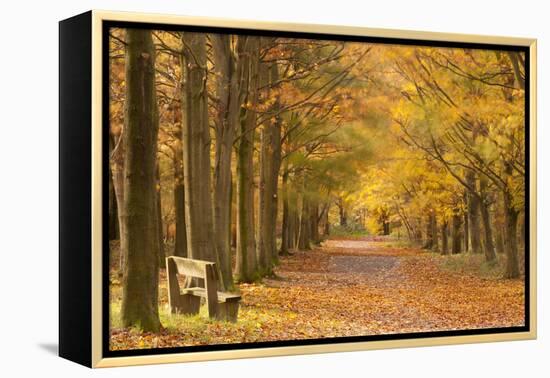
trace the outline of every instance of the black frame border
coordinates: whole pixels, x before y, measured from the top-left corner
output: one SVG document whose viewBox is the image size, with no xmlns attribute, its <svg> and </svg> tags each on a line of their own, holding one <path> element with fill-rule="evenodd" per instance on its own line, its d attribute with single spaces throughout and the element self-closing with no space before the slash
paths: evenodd
<svg viewBox="0 0 550 378">
<path fill-rule="evenodd" d="M 525 249 L 525 287 L 524 291 L 525 305 L 525 325 L 516 327 L 487 328 L 443 331 L 342 337 L 245 343 L 218 344 L 212 345 L 122 350 L 114 351 L 109 349 L 109 259 L 108 220 L 108 180 L 102 179 L 102 227 L 103 231 L 102 250 L 102 283 L 103 287 L 102 300 L 102 358 L 170 354 L 252 349 L 317 345 L 326 345 L 374 341 L 420 339 L 459 336 L 484 335 L 525 332 L 531 331 L 530 317 L 531 294 L 530 239 L 531 228 L 530 187 L 531 170 L 530 159 L 531 148 L 530 121 L 531 59 L 530 48 L 526 46 L 507 45 L 488 43 L 457 42 L 385 37 L 377 37 L 301 32 L 277 31 L 270 30 L 166 24 L 155 23 L 103 20 L 101 34 L 102 42 L 102 131 L 102 146 L 108 146 L 109 140 L 109 48 L 109 28 L 136 28 L 160 30 L 231 34 L 261 36 L 277 36 L 287 38 L 297 38 L 387 44 L 407 45 L 449 48 L 461 48 L 523 52 L 525 57 L 525 159 L 527 168 L 525 174 Z M 108 149 L 102 148 L 102 176 L 106 177 L 109 162 Z"/>
<path fill-rule="evenodd" d="M 92 12 L 90 11 L 59 22 L 59 130 L 59 198 L 59 259 L 58 263 L 59 287 L 59 317 L 58 324 L 59 356 L 86 366 L 92 367 L 92 303 L 91 299 L 92 283 L 92 275 L 90 263 L 92 254 L 92 217 L 91 210 L 92 206 L 91 143 L 92 53 Z"/>
</svg>

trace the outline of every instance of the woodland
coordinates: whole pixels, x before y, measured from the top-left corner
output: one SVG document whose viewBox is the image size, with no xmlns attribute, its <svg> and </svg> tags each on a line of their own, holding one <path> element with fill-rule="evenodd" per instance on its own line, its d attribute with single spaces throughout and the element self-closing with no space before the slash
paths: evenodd
<svg viewBox="0 0 550 378">
<path fill-rule="evenodd" d="M 310 38 L 157 30 L 111 28 L 109 42 L 109 149 L 110 349 L 125 349 L 303 339 L 446 330 L 523 326 L 525 319 L 525 273 L 526 195 L 525 54 L 515 50 L 404 45 Z M 171 255 L 215 262 L 221 290 L 243 295 L 237 323 L 210 320 L 202 313 L 192 316 L 170 314 L 167 308 L 165 257 Z"/>
</svg>

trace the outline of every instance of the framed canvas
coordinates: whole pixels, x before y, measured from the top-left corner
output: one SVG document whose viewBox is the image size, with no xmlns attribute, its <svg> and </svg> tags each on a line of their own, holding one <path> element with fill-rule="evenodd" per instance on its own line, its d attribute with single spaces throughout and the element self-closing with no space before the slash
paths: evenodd
<svg viewBox="0 0 550 378">
<path fill-rule="evenodd" d="M 527 339 L 536 338 L 536 40 L 324 25 L 272 23 L 163 15 L 91 11 L 60 22 L 60 200 L 59 355 L 88 367 L 99 367 Z"/>
</svg>

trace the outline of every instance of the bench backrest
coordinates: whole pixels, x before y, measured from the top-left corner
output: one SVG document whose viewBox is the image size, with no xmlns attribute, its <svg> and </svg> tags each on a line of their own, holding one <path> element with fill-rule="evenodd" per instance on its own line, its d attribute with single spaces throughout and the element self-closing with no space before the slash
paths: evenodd
<svg viewBox="0 0 550 378">
<path fill-rule="evenodd" d="M 174 256 L 170 256 L 166 258 L 169 265 L 172 261 L 175 266 L 177 274 L 184 275 L 190 277 L 205 279 L 207 274 L 208 267 L 214 267 L 215 263 L 202 260 L 198 260 Z"/>
<path fill-rule="evenodd" d="M 178 282 L 176 276 L 178 274 L 188 277 L 198 278 L 204 280 L 204 287 L 206 291 L 209 316 L 215 316 L 217 312 L 217 289 L 218 283 L 215 263 L 206 261 L 179 257 L 175 256 L 168 256 L 166 260 L 168 283 L 169 300 L 173 301 L 180 296 L 180 291 Z"/>
</svg>

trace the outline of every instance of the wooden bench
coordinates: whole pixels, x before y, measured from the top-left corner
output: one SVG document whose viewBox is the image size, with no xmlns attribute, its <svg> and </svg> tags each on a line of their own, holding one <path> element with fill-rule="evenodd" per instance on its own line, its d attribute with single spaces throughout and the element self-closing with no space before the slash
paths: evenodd
<svg viewBox="0 0 550 378">
<path fill-rule="evenodd" d="M 221 320 L 236 322 L 238 314 L 239 302 L 241 298 L 239 294 L 217 291 L 218 276 L 215 263 L 206 261 L 185 258 L 174 256 L 168 256 L 166 260 L 169 304 L 172 313 L 193 314 L 197 314 L 200 308 L 201 298 L 205 298 L 209 317 Z M 188 282 L 197 281 L 190 278 L 197 278 L 204 283 L 204 287 L 187 287 L 181 290 L 177 277 L 178 274 L 186 277 Z"/>
</svg>

